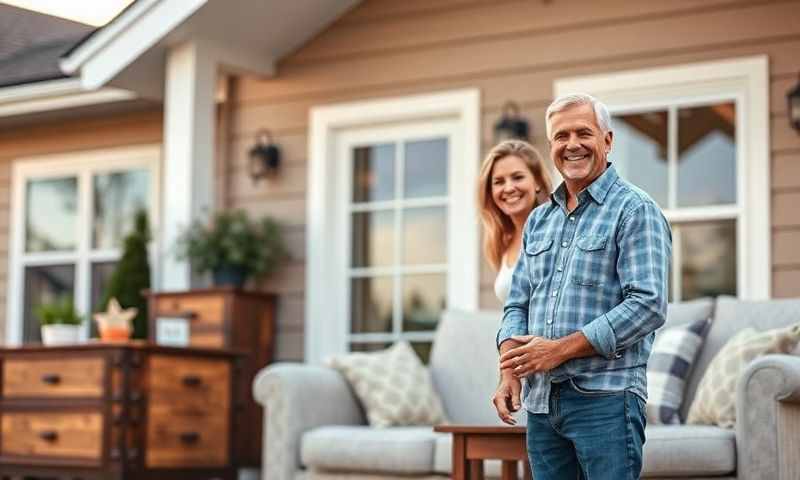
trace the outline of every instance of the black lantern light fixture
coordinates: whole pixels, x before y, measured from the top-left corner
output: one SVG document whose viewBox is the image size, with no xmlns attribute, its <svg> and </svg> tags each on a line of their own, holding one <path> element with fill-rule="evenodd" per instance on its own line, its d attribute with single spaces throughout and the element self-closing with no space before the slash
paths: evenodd
<svg viewBox="0 0 800 480">
<path fill-rule="evenodd" d="M 259 179 L 266 177 L 273 177 L 277 174 L 280 163 L 280 151 L 277 145 L 274 144 L 271 133 L 265 129 L 260 129 L 256 135 L 256 145 L 251 148 L 249 152 L 249 174 L 254 183 L 257 183 Z"/>
<path fill-rule="evenodd" d="M 494 137 L 495 143 L 510 139 L 529 140 L 530 127 L 528 121 L 521 116 L 519 105 L 512 101 L 507 101 L 503 107 L 501 117 L 494 126 Z"/>
<path fill-rule="evenodd" d="M 800 75 L 798 82 L 787 94 L 788 110 L 789 120 L 792 127 L 796 132 L 800 133 Z"/>
</svg>

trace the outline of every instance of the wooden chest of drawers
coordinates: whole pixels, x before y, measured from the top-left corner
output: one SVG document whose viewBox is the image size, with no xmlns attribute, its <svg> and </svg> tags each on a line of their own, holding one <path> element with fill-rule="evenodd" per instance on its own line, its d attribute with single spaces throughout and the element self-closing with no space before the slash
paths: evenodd
<svg viewBox="0 0 800 480">
<path fill-rule="evenodd" d="M 227 480 L 235 478 L 238 464 L 234 448 L 232 429 L 238 401 L 236 391 L 236 355 L 229 351 L 159 347 L 142 343 L 98 344 L 64 347 L 29 347 L 0 349 L 0 474 L 85 479 L 166 479 Z"/>
<path fill-rule="evenodd" d="M 262 450 L 262 409 L 254 400 L 252 394 L 252 382 L 257 372 L 271 361 L 274 343 L 276 297 L 272 294 L 246 291 L 223 287 L 207 289 L 198 289 L 180 292 L 148 292 L 150 324 L 150 340 L 155 343 L 158 319 L 162 317 L 182 317 L 189 320 L 189 343 L 191 347 L 232 349 L 246 353 L 241 362 L 241 374 L 238 378 L 237 392 L 242 401 L 243 407 L 235 423 L 235 449 L 241 466 L 260 466 Z"/>
</svg>

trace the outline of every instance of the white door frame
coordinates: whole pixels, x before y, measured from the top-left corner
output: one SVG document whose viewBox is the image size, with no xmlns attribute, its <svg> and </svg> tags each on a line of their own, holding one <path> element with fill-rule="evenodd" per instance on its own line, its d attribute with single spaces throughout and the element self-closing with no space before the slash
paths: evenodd
<svg viewBox="0 0 800 480">
<path fill-rule="evenodd" d="M 435 120 L 446 120 L 454 123 L 456 135 L 450 141 L 453 170 L 449 170 L 450 226 L 448 233 L 448 307 L 466 310 L 476 310 L 478 305 L 479 277 L 479 255 L 478 222 L 475 191 L 480 153 L 480 97 L 478 89 L 470 89 L 433 94 L 367 101 L 311 108 L 310 121 L 307 223 L 307 263 L 305 301 L 305 360 L 317 364 L 329 355 L 346 351 L 348 318 L 341 317 L 346 310 L 347 299 L 343 297 L 342 279 L 339 274 L 346 271 L 347 244 L 343 242 L 341 215 L 342 182 L 336 181 L 343 164 L 337 164 L 340 133 L 374 126 Z"/>
<path fill-rule="evenodd" d="M 561 79 L 554 82 L 554 92 L 556 96 L 574 92 L 590 93 L 605 103 L 613 113 L 642 110 L 651 107 L 659 107 L 665 103 L 680 104 L 735 99 L 737 108 L 737 212 L 740 220 L 737 224 L 737 284 L 739 298 L 755 300 L 769 299 L 771 294 L 770 163 L 769 128 L 769 65 L 767 55 L 734 59 Z M 696 208 L 705 215 L 719 213 L 713 208 Z"/>
</svg>

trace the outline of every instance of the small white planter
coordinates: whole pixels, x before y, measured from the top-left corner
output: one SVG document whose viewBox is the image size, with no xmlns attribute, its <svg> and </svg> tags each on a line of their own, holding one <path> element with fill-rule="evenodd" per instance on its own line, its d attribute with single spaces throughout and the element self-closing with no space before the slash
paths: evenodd
<svg viewBox="0 0 800 480">
<path fill-rule="evenodd" d="M 41 333 L 43 344 L 49 346 L 78 344 L 79 339 L 80 329 L 80 325 L 53 324 L 51 325 L 45 325 L 41 327 Z"/>
</svg>

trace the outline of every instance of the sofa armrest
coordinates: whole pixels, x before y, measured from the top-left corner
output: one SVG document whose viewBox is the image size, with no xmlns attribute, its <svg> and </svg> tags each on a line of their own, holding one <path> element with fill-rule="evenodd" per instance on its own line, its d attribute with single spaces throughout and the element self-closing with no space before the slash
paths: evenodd
<svg viewBox="0 0 800 480">
<path fill-rule="evenodd" d="M 361 407 L 343 376 L 332 368 L 296 363 L 275 363 L 261 370 L 253 380 L 253 394 L 256 401 L 264 407 L 264 443 L 262 447 L 262 480 L 293 480 L 300 465 L 300 445 L 302 435 L 307 431 L 322 425 L 357 425 L 366 423 Z"/>
<path fill-rule="evenodd" d="M 736 411 L 737 479 L 744 480 L 791 478 L 798 478 L 791 475 L 785 476 L 788 472 L 800 473 L 800 459 L 795 452 L 787 452 L 788 448 L 799 443 L 798 437 L 789 442 L 788 437 L 800 435 L 797 429 L 800 424 L 800 356 L 780 354 L 762 356 L 752 362 L 739 379 L 737 387 Z"/>
</svg>

